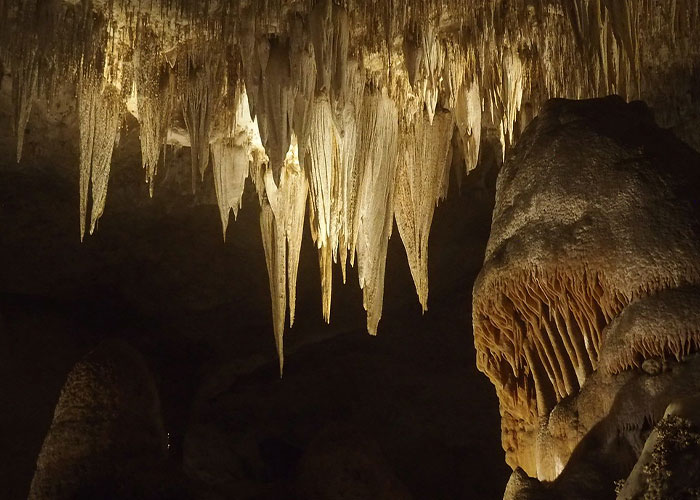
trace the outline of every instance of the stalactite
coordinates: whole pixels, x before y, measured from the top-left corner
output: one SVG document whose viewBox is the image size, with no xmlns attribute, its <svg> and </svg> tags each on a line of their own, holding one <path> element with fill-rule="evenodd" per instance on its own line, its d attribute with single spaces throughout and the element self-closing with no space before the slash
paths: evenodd
<svg viewBox="0 0 700 500">
<path fill-rule="evenodd" d="M 440 199 L 444 198 L 447 194 L 449 167 L 451 156 L 450 143 L 454 125 L 453 115 L 448 112 L 438 113 L 431 123 L 428 117 L 421 112 L 408 127 L 407 131 L 401 134 L 396 181 L 396 191 L 395 214 L 397 224 L 407 255 L 411 272 L 422 309 L 426 312 L 428 301 L 428 241 L 435 207 Z"/>
<path fill-rule="evenodd" d="M 454 114 L 462 148 L 462 154 L 465 160 L 467 173 L 471 172 L 478 165 L 481 137 L 482 106 L 479 83 L 477 79 L 469 84 L 463 83 L 458 92 Z"/>
<path fill-rule="evenodd" d="M 216 119 L 222 112 L 221 106 L 225 88 L 224 63 L 221 52 L 201 45 L 184 52 L 178 59 L 178 89 L 183 109 L 183 114 L 189 134 L 192 160 L 192 192 L 196 190 L 198 175 L 202 178 L 209 164 L 212 128 Z"/>
<path fill-rule="evenodd" d="M 78 106 L 80 125 L 80 223 L 81 241 L 84 236 L 87 221 L 88 199 L 90 195 L 92 203 L 90 221 L 90 235 L 94 232 L 98 220 L 102 215 L 105 206 L 112 155 L 117 138 L 123 110 L 123 104 L 120 95 L 114 87 L 105 83 L 101 76 L 96 74 L 94 69 L 87 69 L 79 80 L 78 97 Z"/>
<path fill-rule="evenodd" d="M 17 13 L 17 22 L 19 30 L 15 37 L 8 40 L 9 47 L 8 60 L 12 76 L 13 126 L 17 141 L 16 156 L 17 164 L 21 161 L 23 151 L 25 132 L 30 116 L 33 103 L 37 97 L 39 78 L 39 66 L 41 55 L 39 33 L 33 29 L 42 5 L 35 0 L 30 0 L 23 3 Z"/>
<path fill-rule="evenodd" d="M 250 164 L 255 165 L 253 171 L 258 171 L 260 161 L 265 155 L 260 139 L 257 125 L 250 116 L 247 94 L 243 85 L 239 85 L 236 91 L 236 96 L 234 102 L 235 112 L 230 137 L 224 137 L 217 141 L 211 146 L 213 162 L 215 188 L 221 217 L 223 234 L 225 240 L 231 209 L 235 219 L 242 203 L 245 181 L 249 174 Z"/>
<path fill-rule="evenodd" d="M 333 256 L 337 254 L 340 210 L 337 205 L 343 201 L 339 196 L 341 163 L 339 157 L 340 141 L 329 99 L 321 95 L 314 102 L 307 127 L 306 142 L 303 153 L 306 158 L 304 163 L 310 186 L 310 218 L 312 237 L 318 248 L 321 275 L 323 315 L 326 322 L 330 321 L 332 286 L 332 272 Z"/>
<path fill-rule="evenodd" d="M 299 163 L 298 146 L 294 134 L 290 143 L 290 147 L 280 171 L 279 185 L 275 181 L 272 170 L 269 165 L 264 167 L 263 179 L 264 185 L 258 188 L 264 190 L 264 195 L 261 200 L 261 212 L 260 221 L 271 292 L 274 331 L 279 360 L 280 374 L 282 374 L 284 362 L 283 342 L 285 315 L 288 302 L 289 306 L 290 328 L 294 324 L 297 274 L 308 191 L 308 183 Z"/>
<path fill-rule="evenodd" d="M 356 61 L 350 61 L 346 73 L 346 100 L 336 119 L 340 136 L 340 149 L 339 153 L 340 161 L 339 175 L 337 181 L 339 185 L 339 199 L 336 205 L 339 211 L 338 250 L 344 284 L 346 280 L 347 257 L 349 252 L 351 263 L 354 263 L 355 252 L 357 237 L 358 215 L 358 198 L 363 169 L 356 159 L 357 149 L 360 132 L 362 105 L 365 83 L 364 76 Z"/>
<path fill-rule="evenodd" d="M 309 15 L 310 30 L 316 61 L 317 73 L 316 90 L 320 93 L 327 93 L 333 101 L 342 103 L 344 97 L 349 46 L 349 35 L 348 16 L 346 11 L 343 7 L 336 5 L 332 0 L 324 0 L 319 2 Z"/>
<path fill-rule="evenodd" d="M 153 33 L 143 33 L 137 52 L 135 66 L 135 88 L 137 103 L 137 111 L 140 128 L 139 133 L 142 157 L 142 165 L 146 173 L 146 180 L 149 186 L 149 195 L 153 196 L 158 163 L 161 151 L 166 143 L 168 128 L 171 122 L 174 99 L 174 84 L 168 65 L 161 60 L 159 44 Z"/>
<path fill-rule="evenodd" d="M 387 95 L 367 95 L 364 100 L 361 122 L 361 130 L 356 157 L 358 163 L 357 172 L 362 178 L 359 189 L 356 249 L 358 260 L 358 271 L 360 286 L 363 291 L 363 304 L 367 313 L 367 329 L 370 334 L 376 335 L 382 312 L 385 270 L 388 241 L 392 233 L 396 163 L 396 156 L 398 144 L 398 113 L 394 102 Z"/>
<path fill-rule="evenodd" d="M 236 217 L 247 173 L 251 175 L 263 207 L 261 220 L 270 262 L 276 252 L 284 257 L 283 275 L 290 281 L 295 251 L 277 249 L 281 237 L 301 238 L 285 221 L 299 220 L 301 182 L 287 155 L 299 144 L 299 170 L 310 184 L 312 233 L 319 248 L 324 317 L 330 317 L 332 263 L 339 262 L 345 280 L 348 257 L 351 265 L 358 259 L 369 331 L 375 334 L 381 313 L 386 251 L 394 208 L 394 188 L 400 191 L 396 215 L 423 307 L 427 305 L 427 280 L 425 260 L 432 208 L 439 196 L 422 177 L 439 169 L 428 150 L 406 142 L 406 127 L 416 127 L 405 117 L 420 110 L 422 132 L 444 126 L 448 112 L 457 130 L 459 148 L 469 173 L 478 164 L 482 131 L 496 126 L 505 155 L 543 102 L 550 97 L 583 98 L 612 92 L 648 101 L 661 122 L 698 148 L 700 137 L 693 121 L 699 113 L 693 90 L 700 53 L 700 0 L 675 1 L 668 9 L 660 3 L 629 0 L 572 0 L 542 4 L 516 0 L 507 3 L 431 0 L 416 3 L 372 0 L 335 1 L 197 2 L 182 0 L 67 2 L 63 0 L 0 0 L 0 55 L 12 71 L 14 115 L 19 160 L 32 102 L 45 93 L 50 100 L 62 85 L 78 83 L 81 129 L 81 234 L 85 227 L 92 183 L 92 229 L 103 209 L 111 151 L 119 121 L 117 106 L 135 90 L 126 107 L 139 121 L 143 165 L 152 195 L 161 148 L 168 138 L 191 147 L 193 188 L 204 174 L 212 154 L 216 189 L 224 235 L 232 209 Z M 523 397 L 534 391 L 534 382 L 552 376 L 561 378 L 547 397 L 565 394 L 568 381 L 534 344 L 526 353 L 536 365 L 537 376 L 513 391 Z M 281 343 L 284 316 L 278 305 L 288 303 L 293 317 L 293 292 L 287 287 L 288 300 L 280 302 L 274 290 L 276 308 L 275 332 Z M 182 112 L 190 139 L 169 132 Z M 421 160 L 396 162 L 396 153 L 410 150 Z M 432 193 L 419 201 L 415 198 L 427 183 Z M 245 108 L 248 116 L 240 123 L 239 111 Z M 293 203 L 281 193 L 295 192 Z M 594 330 L 586 320 L 581 328 Z"/>
<path fill-rule="evenodd" d="M 294 121 L 294 87 L 291 77 L 291 72 L 288 41 L 260 39 L 258 45 L 258 56 L 261 62 L 262 74 L 260 93 L 258 100 L 258 114 L 260 130 L 263 144 L 270 159 L 270 163 L 275 180 L 279 179 L 286 154 L 290 147 L 292 130 L 291 125 Z"/>
<path fill-rule="evenodd" d="M 215 188 L 221 217 L 224 240 L 228 226 L 230 210 L 233 210 L 235 220 L 241 205 L 245 183 L 249 170 L 249 162 L 248 153 L 243 145 L 239 143 L 234 139 L 224 138 L 211 145 L 212 152 Z"/>
<path fill-rule="evenodd" d="M 633 302 L 616 317 L 607 328 L 600 360 L 600 368 L 609 374 L 616 374 L 628 369 L 641 368 L 644 361 L 655 358 L 680 360 L 700 349 L 700 333 L 697 326 L 700 297 L 699 289 L 693 285 L 681 288 L 665 290 Z"/>
<path fill-rule="evenodd" d="M 38 46 L 31 42 L 24 46 L 20 56 L 13 61 L 12 66 L 13 81 L 12 88 L 14 107 L 14 119 L 13 123 L 17 139 L 17 149 L 16 159 L 19 164 L 22 157 L 26 127 L 29 120 L 33 102 L 37 96 L 39 62 Z"/>
<path fill-rule="evenodd" d="M 514 125 L 517 119 L 522 102 L 524 86 L 523 77 L 524 68 L 521 60 L 517 53 L 512 50 L 505 53 L 499 68 L 501 86 L 496 88 L 496 95 L 498 99 L 497 106 L 501 108 L 503 113 L 500 124 L 501 142 L 504 154 L 508 145 L 513 144 L 514 136 Z"/>
</svg>

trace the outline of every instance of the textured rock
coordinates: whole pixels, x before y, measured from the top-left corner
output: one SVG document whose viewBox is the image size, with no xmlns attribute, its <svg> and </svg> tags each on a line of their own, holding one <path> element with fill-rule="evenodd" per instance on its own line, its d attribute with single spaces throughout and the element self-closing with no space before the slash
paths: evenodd
<svg viewBox="0 0 700 500">
<path fill-rule="evenodd" d="M 538 476 L 553 482 L 541 484 L 533 479 L 521 480 L 514 476 L 509 490 L 513 498 L 540 498 L 532 495 L 547 492 L 546 498 L 613 498 L 614 483 L 630 475 L 621 494 L 624 499 L 644 498 L 644 490 L 653 498 L 677 498 L 670 493 L 673 489 L 692 488 L 696 477 L 677 473 L 683 469 L 692 470 L 697 451 L 694 429 L 668 415 L 691 419 L 697 410 L 697 395 L 700 390 L 700 358 L 692 342 L 679 342 L 684 353 L 676 355 L 675 341 L 686 332 L 696 331 L 700 324 L 696 316 L 695 303 L 700 295 L 698 287 L 685 287 L 680 289 L 670 289 L 642 298 L 626 307 L 604 331 L 601 366 L 589 376 L 578 394 L 561 401 L 540 424 L 535 452 Z M 634 359 L 635 364 L 623 364 L 624 369 L 615 373 L 607 372 L 603 367 L 608 351 L 619 355 L 622 342 L 626 342 L 624 352 L 629 351 L 635 354 L 616 359 Z M 644 370 L 652 364 L 655 368 Z"/>
<path fill-rule="evenodd" d="M 546 417 L 559 401 L 576 394 L 599 364 L 604 327 L 629 303 L 654 292 L 700 281 L 700 239 L 697 232 L 698 155 L 668 132 L 658 129 L 643 103 L 625 104 L 621 99 L 612 97 L 599 100 L 579 101 L 551 100 L 524 133 L 499 175 L 492 229 L 483 268 L 474 286 L 473 315 L 477 364 L 494 382 L 501 402 L 504 447 L 511 466 L 520 465 L 527 473 L 541 477 L 534 455 L 537 420 Z"/>
<path fill-rule="evenodd" d="M 700 291 L 696 286 L 677 289 L 671 289 L 639 300 L 629 305 L 613 322 L 610 326 L 604 340 L 600 360 L 600 368 L 610 374 L 615 374 L 633 368 L 641 368 L 652 376 L 662 371 L 661 360 L 672 359 L 679 362 L 686 356 L 698 351 L 700 336 Z"/>
<path fill-rule="evenodd" d="M 56 407 L 52 424 L 47 434 L 37 461 L 37 467 L 29 495 L 29 499 L 112 498 L 162 498 L 170 487 L 162 482 L 165 465 L 167 438 L 161 419 L 159 401 L 154 382 L 140 354 L 121 341 L 105 341 L 76 365 L 69 374 Z"/>
<path fill-rule="evenodd" d="M 691 498 L 697 498 L 700 492 L 700 395 L 676 401 L 667 408 L 663 419 L 654 429 L 647 440 L 640 458 L 624 484 L 618 496 L 618 500 L 632 500 L 636 499 L 653 500 Z"/>
<path fill-rule="evenodd" d="M 160 180 L 158 174 L 163 144 L 189 147 L 192 190 L 200 190 L 212 161 L 223 225 L 227 223 L 229 209 L 240 206 L 246 163 L 236 136 L 240 89 L 245 88 L 256 135 L 277 187 L 295 136 L 300 150 L 300 164 L 309 185 L 309 225 L 318 247 L 324 319 L 330 319 L 333 264 L 339 262 L 345 276 L 347 255 L 359 264 L 368 331 L 376 334 L 382 311 L 386 240 L 391 236 L 395 201 L 400 204 L 397 218 L 423 310 L 427 307 L 427 244 L 435 196 L 428 187 L 406 186 L 418 178 L 415 164 L 399 171 L 399 182 L 394 179 L 402 144 L 415 143 L 416 162 L 439 175 L 452 148 L 460 151 L 460 173 L 473 171 L 479 160 L 482 136 L 493 126 L 504 155 L 544 101 L 551 97 L 581 98 L 613 94 L 649 102 L 659 120 L 699 148 L 700 101 L 696 87 L 700 57 L 700 0 L 654 1 L 572 0 L 568 1 L 420 0 L 405 3 L 386 0 L 286 0 L 250 1 L 132 0 L 79 2 L 75 0 L 4 0 L 0 9 L 0 55 L 11 76 L 12 123 L 18 160 L 24 147 L 33 156 L 30 116 L 43 100 L 62 101 L 61 87 L 76 85 L 66 99 L 80 101 L 80 230 L 93 232 L 106 207 L 112 159 L 121 128 L 138 121 L 143 172 L 151 197 Z M 271 283 L 275 337 L 282 366 L 282 341 L 286 309 L 293 310 L 293 289 L 281 294 L 280 284 Z M 264 205 L 268 185 L 257 184 L 266 240 L 280 246 L 283 222 Z M 456 139 L 412 130 L 416 115 L 433 127 L 435 118 L 454 128 Z M 277 283 L 283 273 L 278 262 L 269 277 Z M 373 96 L 385 96 L 380 109 Z"/>
</svg>

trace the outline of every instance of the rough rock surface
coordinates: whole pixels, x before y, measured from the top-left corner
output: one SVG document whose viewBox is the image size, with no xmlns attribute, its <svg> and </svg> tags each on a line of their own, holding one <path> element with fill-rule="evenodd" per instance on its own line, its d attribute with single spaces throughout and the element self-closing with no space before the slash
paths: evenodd
<svg viewBox="0 0 700 500">
<path fill-rule="evenodd" d="M 489 376 L 496 387 L 501 404 L 504 447 L 511 467 L 521 466 L 529 475 L 552 479 L 551 467 L 539 470 L 535 453 L 538 422 L 559 402 L 577 393 L 599 364 L 604 328 L 629 302 L 657 291 L 700 281 L 700 243 L 696 202 L 700 178 L 698 154 L 670 133 L 657 127 L 644 103 L 627 103 L 616 97 L 602 99 L 579 101 L 551 100 L 524 133 L 500 173 L 490 239 L 483 268 L 474 286 L 473 313 L 477 366 Z"/>
<path fill-rule="evenodd" d="M 675 401 L 669 405 L 662 420 L 651 433 L 637 463 L 618 494 L 618 500 L 634 500 L 638 499 L 651 500 L 697 498 L 700 494 L 700 395 Z"/>
<path fill-rule="evenodd" d="M 163 484 L 164 475 L 159 476 L 165 469 L 167 438 L 161 418 L 159 400 L 154 381 L 141 355 L 122 341 L 115 340 L 104 342 L 82 360 L 71 370 L 55 409 L 53 421 L 42 446 L 29 496 L 31 500 L 86 498 L 160 498 L 169 491 L 171 485 Z"/>
<path fill-rule="evenodd" d="M 697 395 L 700 390 L 700 356 L 691 340 L 678 340 L 699 327 L 695 306 L 700 294 L 697 286 L 678 289 L 668 289 L 640 299 L 626 307 L 605 330 L 602 351 L 606 356 L 609 341 L 614 355 L 619 353 L 624 340 L 624 351 L 634 352 L 630 357 L 626 354 L 616 359 L 633 359 L 634 363 L 615 373 L 609 372 L 601 366 L 588 378 L 578 394 L 561 401 L 539 425 L 536 453 L 539 470 L 546 472 L 553 482 L 543 483 L 514 472 L 505 498 L 614 498 L 615 485 L 629 475 L 621 498 L 677 498 L 672 490 L 692 489 L 696 480 L 691 473 L 678 475 L 681 469 L 691 470 L 697 453 L 695 430 L 676 418 L 691 419 L 697 410 Z"/>
</svg>

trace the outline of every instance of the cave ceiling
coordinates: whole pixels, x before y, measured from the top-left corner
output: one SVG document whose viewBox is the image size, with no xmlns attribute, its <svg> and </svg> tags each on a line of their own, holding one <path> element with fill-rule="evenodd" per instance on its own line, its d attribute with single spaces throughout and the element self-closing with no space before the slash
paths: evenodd
<svg viewBox="0 0 700 500">
<path fill-rule="evenodd" d="M 76 209 L 76 239 L 93 234 L 105 210 L 113 152 L 127 120 L 138 121 L 144 179 L 152 197 L 167 166 L 162 157 L 169 146 L 190 148 L 192 192 L 200 190 L 205 173 L 211 168 L 225 238 L 232 210 L 235 219 L 241 206 L 247 178 L 252 180 L 259 204 L 261 231 L 270 287 L 274 333 L 282 369 L 284 323 L 294 321 L 299 253 L 306 219 L 318 252 L 324 319 L 331 321 L 332 266 L 357 266 L 369 334 L 377 333 L 382 312 L 387 246 L 395 222 L 406 252 L 421 308 L 428 308 L 428 242 L 435 205 L 447 195 L 454 163 L 464 175 L 476 168 L 484 136 L 494 138 L 504 157 L 543 103 L 552 97 L 581 98 L 618 94 L 627 100 L 644 100 L 653 110 L 656 121 L 696 148 L 700 147 L 698 81 L 700 0 L 579 0 L 449 1 L 329 0 L 203 1 L 171 0 L 0 0 L 0 59 L 10 80 L 17 162 L 26 162 L 25 131 L 39 103 L 65 101 L 69 112 L 44 118 L 53 125 L 78 128 L 80 148 L 73 167 L 79 171 L 80 204 Z"/>
</svg>

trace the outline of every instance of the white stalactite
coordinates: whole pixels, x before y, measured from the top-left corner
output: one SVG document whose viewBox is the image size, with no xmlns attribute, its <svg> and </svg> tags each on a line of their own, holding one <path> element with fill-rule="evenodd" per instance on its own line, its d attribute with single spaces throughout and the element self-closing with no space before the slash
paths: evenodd
<svg viewBox="0 0 700 500">
<path fill-rule="evenodd" d="M 117 139 L 123 108 L 123 104 L 117 91 L 88 69 L 79 81 L 78 96 L 78 106 L 80 125 L 80 223 L 81 241 L 84 236 L 87 220 L 88 198 L 91 193 L 92 204 L 90 220 L 90 235 L 94 232 L 97 222 L 104 210 L 113 150 Z"/>
<path fill-rule="evenodd" d="M 476 80 L 469 84 L 463 83 L 457 95 L 456 105 L 454 111 L 455 120 L 459 133 L 463 156 L 465 160 L 467 173 L 471 172 L 478 165 L 481 137 L 482 103 L 481 99 L 479 82 Z"/>
<path fill-rule="evenodd" d="M 222 138 L 211 145 L 215 187 L 222 224 L 223 236 L 225 240 L 228 225 L 230 212 L 233 211 L 235 220 L 242 205 L 242 199 L 246 180 L 249 174 L 251 164 L 257 164 L 265 155 L 260 139 L 257 124 L 251 119 L 247 94 L 243 85 L 239 85 L 235 101 L 235 111 L 233 127 L 229 136 Z M 256 171 L 259 166 L 255 165 Z"/>
<path fill-rule="evenodd" d="M 361 132 L 356 160 L 358 174 L 362 176 L 358 201 L 357 250 L 359 281 L 363 294 L 363 304 L 367 314 L 367 328 L 370 335 L 376 335 L 382 312 L 386 258 L 389 240 L 392 230 L 396 165 L 396 156 L 398 144 L 398 113 L 395 103 L 386 95 L 367 95 L 364 100 L 361 123 Z"/>
<path fill-rule="evenodd" d="M 332 270 L 333 258 L 337 253 L 340 226 L 339 221 L 340 211 L 338 206 L 342 201 L 339 195 L 340 185 L 340 141 L 329 99 L 323 95 L 315 99 L 307 126 L 306 142 L 303 153 L 306 159 L 304 162 L 310 186 L 310 223 L 313 240 L 318 248 L 321 278 L 323 315 L 326 322 L 330 321 L 332 286 Z"/>
<path fill-rule="evenodd" d="M 271 168 L 264 166 L 263 183 L 264 195 L 261 202 L 261 214 L 260 222 L 271 291 L 274 333 L 279 360 L 280 375 L 283 371 L 284 359 L 283 344 L 284 326 L 287 302 L 290 310 L 290 327 L 293 326 L 295 313 L 296 285 L 299 259 L 308 191 L 308 183 L 299 163 L 297 138 L 293 134 L 290 148 L 280 171 L 280 183 L 276 184 Z"/>
<path fill-rule="evenodd" d="M 421 112 L 401 135 L 396 179 L 395 214 L 398 229 L 405 247 L 411 272 L 423 311 L 427 311 L 428 291 L 428 244 L 435 206 L 447 194 L 451 153 L 450 142 L 454 126 L 454 118 L 450 112 L 437 113 L 431 124 L 427 115 Z"/>
</svg>

